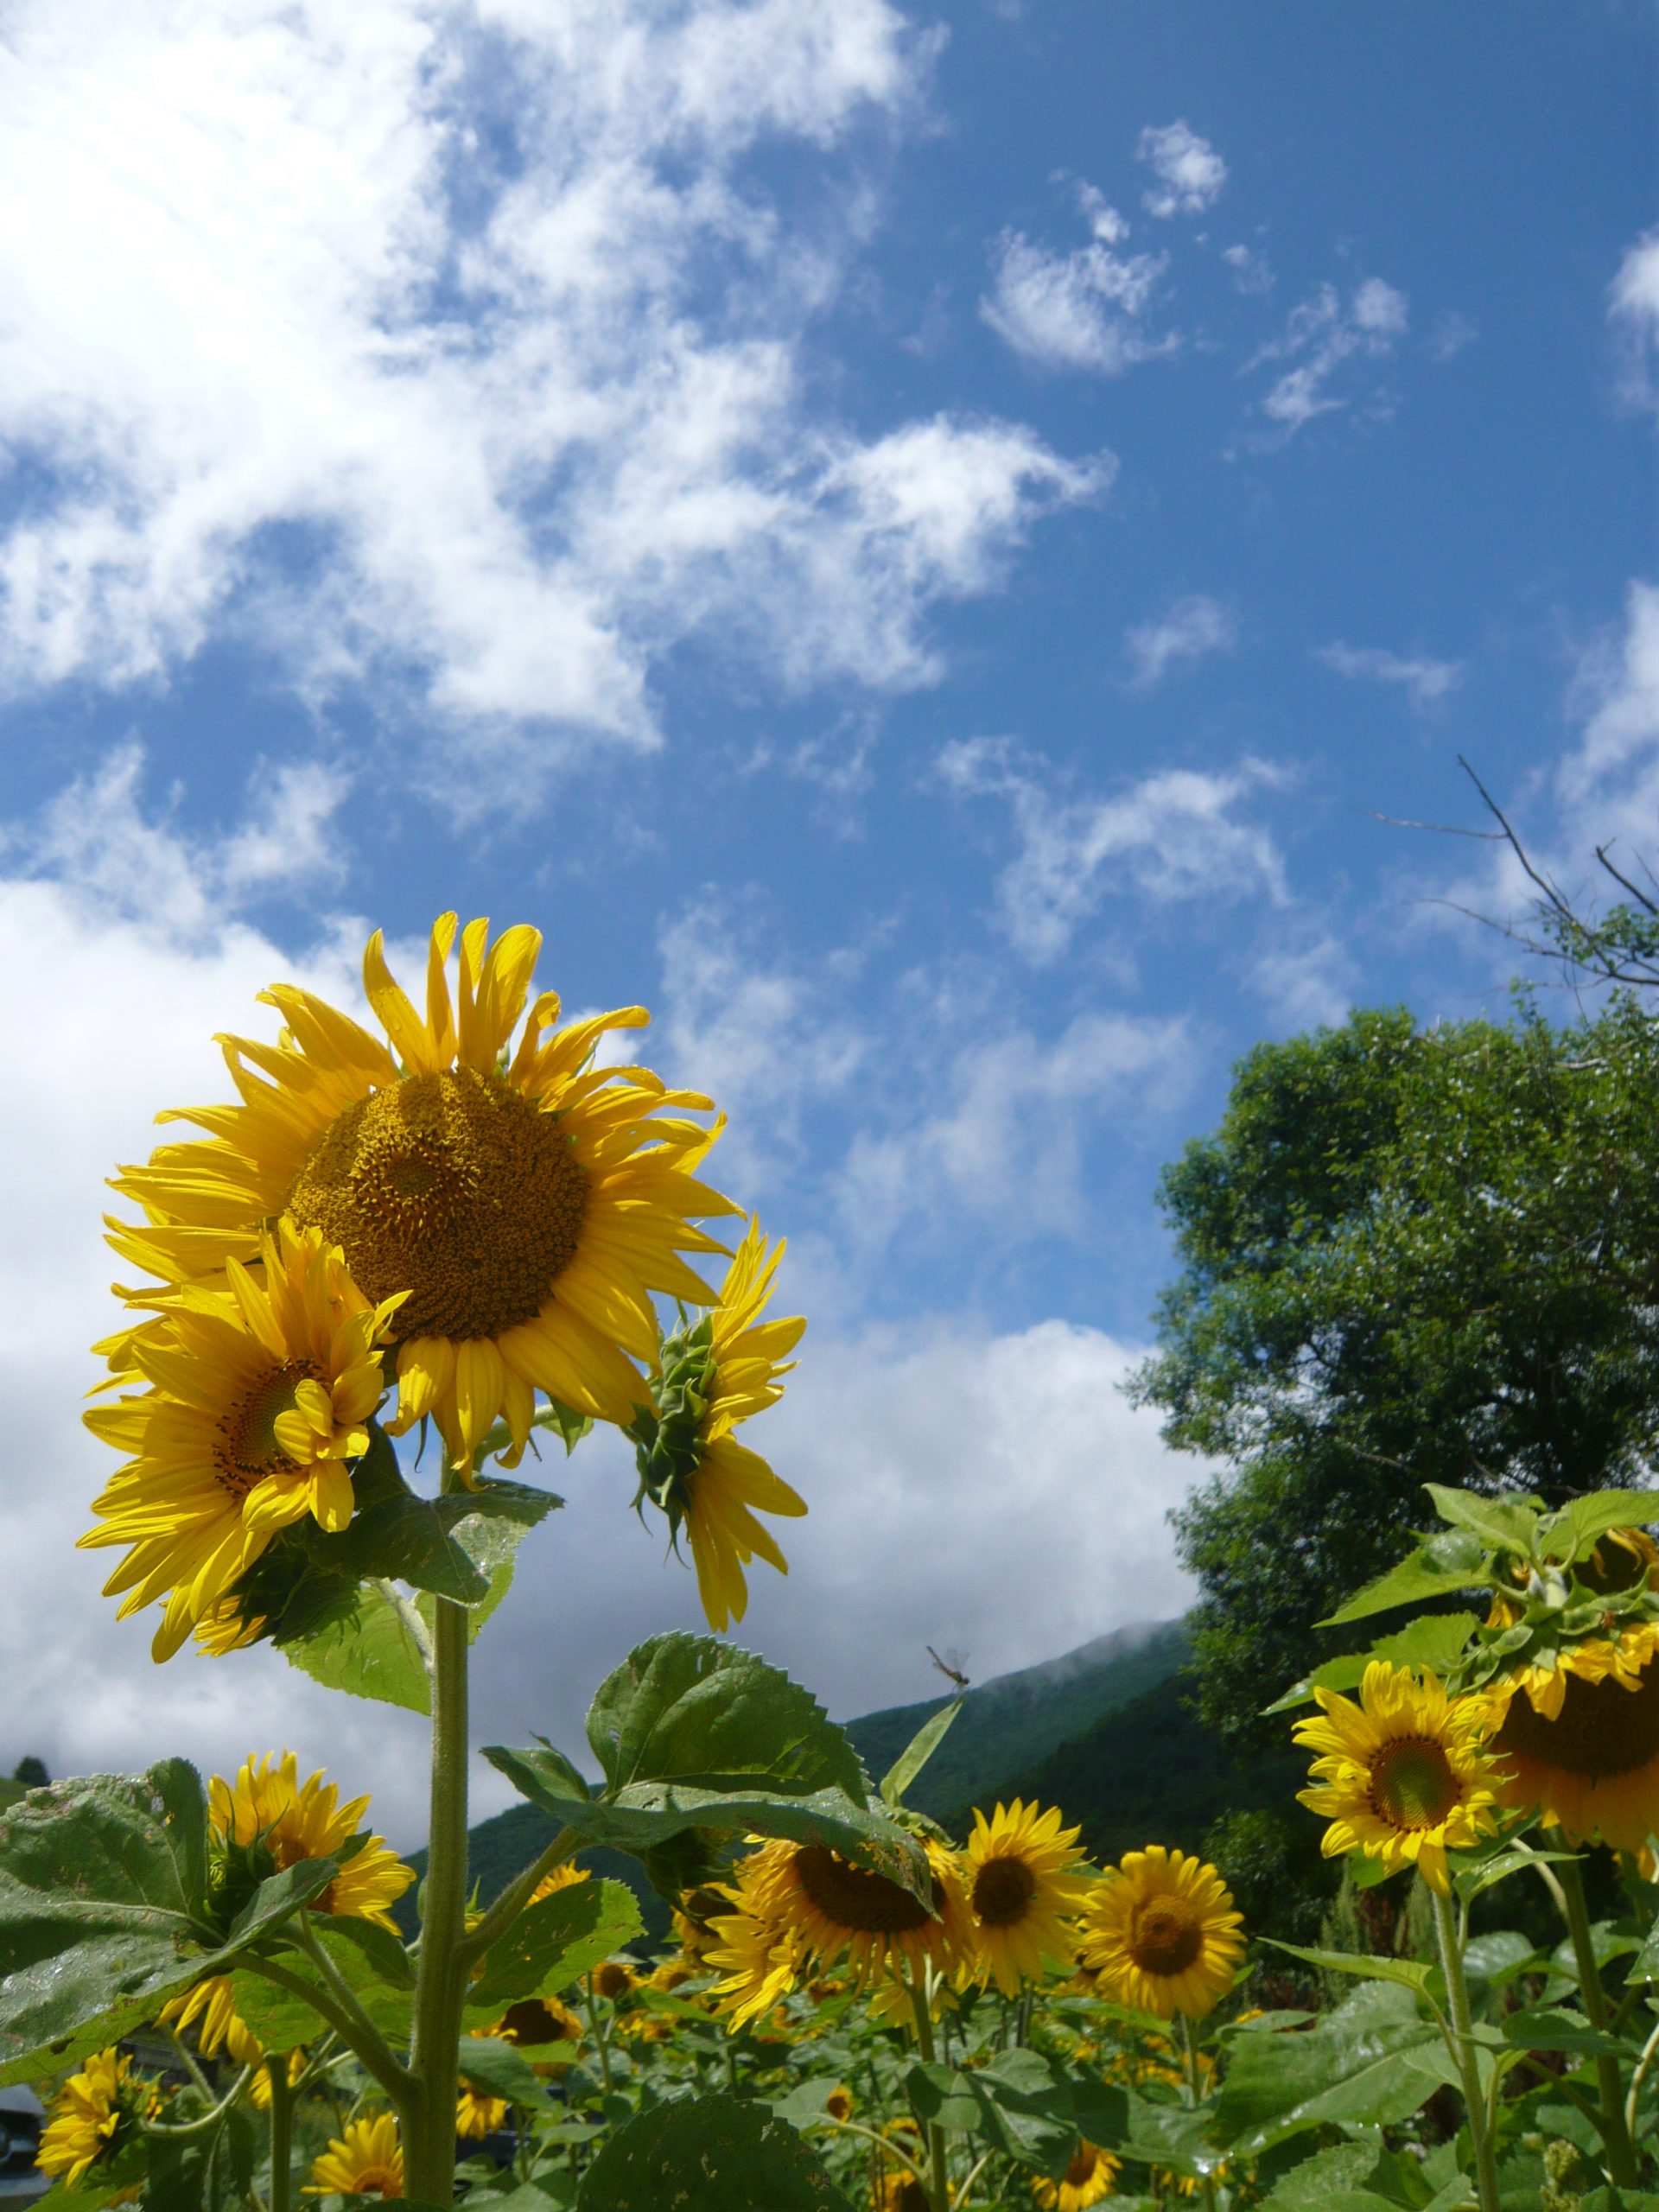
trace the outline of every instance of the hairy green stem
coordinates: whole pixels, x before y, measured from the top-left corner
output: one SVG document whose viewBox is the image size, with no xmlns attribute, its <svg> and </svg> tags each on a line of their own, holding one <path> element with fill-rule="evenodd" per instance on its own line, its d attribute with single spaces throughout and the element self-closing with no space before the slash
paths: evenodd
<svg viewBox="0 0 1659 2212">
<path fill-rule="evenodd" d="M 591 1972 L 586 1976 L 585 1986 L 588 2020 L 596 2046 L 601 2069 L 602 2093 L 607 2103 L 607 2118 L 609 2119 L 608 2106 L 613 2087 L 607 2036 L 600 2012 L 601 2000 L 598 1994 L 594 1973 Z"/>
<path fill-rule="evenodd" d="M 269 2135 L 270 2145 L 269 2212 L 291 2212 L 292 2186 L 293 2095 L 289 2082 L 288 2054 L 268 2054 L 265 2063 L 270 2092 Z"/>
<path fill-rule="evenodd" d="M 948 2166 L 948 2150 L 944 2130 L 937 2122 L 929 2122 L 926 2129 L 931 2176 L 928 2192 L 931 2199 L 931 2212 L 952 2212 Z M 925 2063 L 932 2063 L 936 2055 L 926 1967 L 920 1967 L 907 1981 L 916 2022 L 918 2041 Z"/>
<path fill-rule="evenodd" d="M 1451 1898 L 1431 1887 L 1443 1971 L 1447 1988 L 1452 2032 L 1449 2040 L 1462 2085 L 1475 2160 L 1477 2185 L 1482 2212 L 1499 2212 L 1497 2178 L 1491 2132 L 1487 2128 L 1458 1919 Z"/>
<path fill-rule="evenodd" d="M 468 1617 L 464 1605 L 440 1597 L 435 1602 L 429 1838 L 410 2066 L 418 2085 L 405 2122 L 405 2171 L 408 2196 L 425 2204 L 447 2207 L 454 2202 L 459 2044 L 467 1978 L 465 1921 L 467 1866 L 467 1686 Z"/>
<path fill-rule="evenodd" d="M 1190 2021 L 1184 2013 L 1179 2016 L 1190 2104 L 1195 2113 L 1203 2102 L 1198 2059 L 1198 2050 Z M 1213 2179 L 1206 2171 L 1199 2177 L 1205 2212 L 1216 2212 L 1216 2200 Z"/>
<path fill-rule="evenodd" d="M 1579 1861 L 1571 1859 L 1560 1864 L 1559 1881 L 1586 2018 L 1595 2030 L 1607 2031 L 1608 2011 L 1594 1950 L 1594 1943 Z M 1623 2088 L 1618 2061 L 1613 2054 L 1600 2054 L 1596 2060 L 1602 2137 L 1609 2177 L 1618 2189 L 1635 2188 L 1637 2184 L 1637 2161 L 1626 2121 Z"/>
</svg>

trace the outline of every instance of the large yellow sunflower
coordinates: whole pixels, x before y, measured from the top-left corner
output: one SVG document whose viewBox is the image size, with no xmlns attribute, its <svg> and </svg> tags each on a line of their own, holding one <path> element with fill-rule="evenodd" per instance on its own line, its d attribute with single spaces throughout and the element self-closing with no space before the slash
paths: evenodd
<svg viewBox="0 0 1659 2212">
<path fill-rule="evenodd" d="M 368 1421 L 387 1387 L 379 1352 L 397 1300 L 371 1307 L 318 1231 L 298 1234 L 284 1224 L 253 1242 L 258 1276 L 232 1257 L 222 1292 L 193 1285 L 178 1290 L 157 1317 L 124 1341 L 137 1371 L 124 1379 L 149 1386 L 88 1410 L 86 1425 L 130 1458 L 93 1503 L 100 1523 L 79 1540 L 82 1548 L 128 1547 L 127 1555 L 105 1585 L 105 1594 L 125 1592 L 121 1618 L 167 1593 L 153 1648 L 157 1660 L 168 1658 L 281 1529 L 308 1515 L 331 1532 L 349 1522 L 354 1501 L 349 1463 L 368 1449 Z"/>
<path fill-rule="evenodd" d="M 55 2098 L 36 2153 L 39 2168 L 73 2191 L 97 2161 L 116 2154 L 132 2139 L 141 2117 L 153 2109 L 156 2101 L 153 2085 L 132 2075 L 130 2056 L 111 2046 L 91 2056 L 81 2071 L 71 2076 Z"/>
<path fill-rule="evenodd" d="M 1035 2202 L 1047 2212 L 1084 2212 L 1112 2193 L 1122 2163 L 1105 2149 L 1084 2139 L 1064 2176 L 1056 2182 L 1039 2176 L 1031 2184 Z"/>
<path fill-rule="evenodd" d="M 222 1843 L 245 1849 L 258 1842 L 270 1853 L 278 1872 L 302 1861 L 330 1857 L 359 1833 L 370 1801 L 365 1795 L 340 1805 L 336 1784 L 325 1784 L 320 1770 L 300 1785 L 295 1755 L 286 1752 L 243 1763 L 233 1785 L 215 1775 L 208 1784 L 211 1828 Z M 398 1934 L 388 1908 L 410 1886 L 416 1877 L 378 1835 L 371 1834 L 313 1904 L 318 1912 L 367 1918 Z"/>
<path fill-rule="evenodd" d="M 735 1882 L 725 1890 L 737 1910 L 710 1922 L 720 1944 L 708 1953 L 708 1964 L 726 1976 L 713 1990 L 734 2027 L 766 2012 L 805 1970 L 831 1967 L 842 1959 L 860 1986 L 875 1977 L 912 1977 L 930 1964 L 940 1976 L 950 1974 L 975 1955 L 960 1866 L 954 1853 L 931 1839 L 925 1843 L 932 1879 L 932 1912 L 901 1885 L 847 1859 L 827 1847 L 776 1840 L 762 1844 L 740 1865 Z"/>
<path fill-rule="evenodd" d="M 1078 1828 L 1063 1829 L 1058 1808 L 1039 1814 L 1037 1806 L 1016 1799 L 1006 1810 L 999 1802 L 990 1820 L 977 1809 L 964 1854 L 968 1906 L 979 1961 L 969 1972 L 994 1981 L 1003 1995 L 1015 1995 L 1022 1980 L 1041 1981 L 1045 1955 L 1065 1959 L 1072 1943 L 1065 1922 L 1080 1910 L 1087 1887 L 1070 1876 L 1084 1854 L 1075 1847 Z"/>
<path fill-rule="evenodd" d="M 1194 2019 L 1202 2018 L 1231 1989 L 1243 1950 L 1242 1917 L 1214 1867 L 1185 1853 L 1155 1845 L 1126 1855 L 1095 1887 L 1084 1910 L 1080 1956 L 1096 1974 L 1099 1994 L 1168 2019 L 1178 2011 Z"/>
<path fill-rule="evenodd" d="M 683 1524 L 689 1535 L 702 1607 L 712 1628 L 723 1634 L 747 1610 L 746 1565 L 756 1554 L 785 1574 L 785 1557 L 755 1512 L 796 1517 L 807 1512 L 805 1502 L 734 1433 L 739 1424 L 778 1402 L 791 1352 L 806 1326 L 804 1318 L 762 1319 L 785 1245 L 769 1246 L 753 1219 L 728 1269 L 714 1310 L 670 1336 L 662 1345 L 653 1381 L 654 1411 L 641 1410 L 630 1429 L 637 1443 L 642 1498 L 648 1496 L 664 1511 L 676 1538 Z"/>
<path fill-rule="evenodd" d="M 347 2124 L 341 2138 L 334 2139 L 313 2164 L 310 2178 L 304 2193 L 313 2195 L 372 2195 L 401 2200 L 404 2192 L 404 2166 L 397 2120 L 390 2112 Z"/>
<path fill-rule="evenodd" d="M 1298 1793 L 1300 1801 L 1330 1821 L 1321 1847 L 1327 1857 L 1358 1849 L 1392 1872 L 1413 1865 L 1441 1896 L 1449 1895 L 1446 1850 L 1469 1848 L 1495 1828 L 1492 1761 L 1483 1747 L 1494 1716 L 1484 1697 L 1452 1698 L 1432 1672 L 1419 1680 L 1410 1671 L 1373 1660 L 1363 1672 L 1359 1704 L 1325 1688 L 1315 1692 L 1322 1713 L 1296 1724 L 1294 1739 L 1319 1753 L 1311 1770 L 1317 1785 Z"/>
<path fill-rule="evenodd" d="M 1493 1784 L 1500 1803 L 1520 1811 L 1540 1810 L 1545 1826 L 1559 1826 L 1573 1842 L 1600 1841 L 1639 1854 L 1659 1827 L 1659 1623 L 1635 1620 L 1610 1637 L 1598 1637 L 1561 1650 L 1552 1670 L 1535 1667 L 1492 1681 L 1484 1690 L 1497 1723 L 1491 1750 L 1503 1764 Z"/>
<path fill-rule="evenodd" d="M 537 1392 L 626 1427 L 645 1390 L 632 1360 L 649 1361 L 657 1349 L 656 1293 L 706 1305 L 711 1294 L 680 1255 L 723 1249 L 691 1220 L 738 1211 L 695 1173 L 716 1133 L 686 1117 L 711 1103 L 641 1069 L 592 1065 L 605 1034 L 645 1025 L 643 1008 L 601 1014 L 560 1029 L 555 995 L 537 998 L 512 1047 L 541 941 L 537 931 L 517 925 L 492 943 L 482 918 L 461 930 L 455 996 L 446 972 L 458 921 L 447 913 L 431 931 L 423 1018 L 390 974 L 378 931 L 364 954 L 365 987 L 385 1040 L 305 990 L 279 984 L 263 995 L 286 1023 L 276 1046 L 221 1039 L 240 1103 L 181 1110 L 162 1117 L 195 1122 L 205 1139 L 159 1147 L 146 1166 L 126 1170 L 113 1186 L 143 1209 L 142 1224 L 111 1223 L 114 1249 L 166 1283 L 197 1279 L 253 1255 L 261 1229 L 279 1217 L 324 1232 L 371 1300 L 403 1300 L 395 1319 L 399 1431 L 430 1415 L 455 1460 L 468 1467 L 493 1422 L 504 1416 L 517 1453 L 525 1447 Z"/>
</svg>

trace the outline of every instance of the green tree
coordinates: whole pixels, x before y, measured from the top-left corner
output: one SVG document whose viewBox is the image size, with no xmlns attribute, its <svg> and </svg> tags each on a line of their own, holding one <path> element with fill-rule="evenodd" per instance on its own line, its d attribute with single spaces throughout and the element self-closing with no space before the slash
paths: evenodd
<svg viewBox="0 0 1659 2212">
<path fill-rule="evenodd" d="M 1166 1171 L 1160 1194 L 1184 1265 L 1160 1304 L 1160 1348 L 1134 1380 L 1136 1398 L 1162 1409 L 1167 1441 L 1219 1463 L 1176 1516 L 1180 1549 L 1202 1589 L 1192 1630 L 1205 1718 L 1236 1739 L 1255 1732 L 1262 1707 L 1338 1644 L 1310 1625 L 1393 1559 L 1426 1513 L 1421 1484 L 1530 1489 L 1553 1501 L 1602 1484 L 1642 1484 L 1659 1418 L 1659 1026 L 1628 995 L 1572 1029 L 1553 1028 L 1523 996 L 1508 1026 L 1483 1020 L 1422 1028 L 1403 1010 L 1358 1012 L 1343 1027 L 1257 1047 L 1239 1065 L 1223 1122 Z"/>
<path fill-rule="evenodd" d="M 50 1782 L 50 1776 L 43 1761 L 37 1755 L 24 1755 L 13 1771 L 12 1780 L 28 1788 L 44 1787 Z"/>
</svg>

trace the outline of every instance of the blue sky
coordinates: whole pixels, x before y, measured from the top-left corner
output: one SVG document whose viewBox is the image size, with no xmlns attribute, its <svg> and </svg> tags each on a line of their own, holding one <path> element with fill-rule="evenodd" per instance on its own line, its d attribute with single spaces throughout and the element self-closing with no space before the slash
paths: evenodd
<svg viewBox="0 0 1659 2212">
<path fill-rule="evenodd" d="M 1215 1116 L 1247 1046 L 1380 1000 L 1454 1015 L 1501 1004 L 1504 949 L 1435 901 L 1510 913 L 1519 893 L 1489 848 L 1386 826 L 1376 814 L 1478 825 L 1465 752 L 1570 886 L 1589 883 L 1595 842 L 1659 847 L 1659 586 L 1655 566 L 1656 22 L 1638 5 L 1234 6 L 1214 0 L 969 0 L 938 16 L 872 0 L 592 0 L 143 3 L 63 12 L 10 0 L 0 146 L 0 895 L 13 931 L 12 1322 L 0 1395 L 46 1420 L 49 1484 L 10 1483 L 16 1554 L 67 1594 L 49 1664 L 21 1620 L 0 1637 L 60 1764 L 115 1761 L 142 1723 L 223 1758 L 238 1728 L 300 1729 L 412 1812 L 377 1719 L 310 1702 L 278 1661 L 157 1677 L 67 1544 L 102 1468 L 73 1417 L 103 1298 L 97 1178 L 169 1100 L 215 1090 L 210 1031 L 251 1021 L 251 991 L 286 970 L 342 991 L 366 926 L 410 942 L 443 906 L 537 922 L 567 1004 L 649 1003 L 657 1063 L 727 1108 L 726 1183 L 791 1238 L 790 1289 L 813 1324 L 774 1450 L 813 1503 L 788 1584 L 758 1588 L 747 1630 L 846 1712 L 926 1692 L 925 1641 L 957 1643 L 986 1674 L 1184 1602 L 1162 1516 L 1188 1477 L 1116 1394 L 1169 1262 L 1152 1193 L 1159 1166 Z M 584 1688 L 632 1637 L 693 1615 L 686 1586 L 626 1520 L 622 1462 L 601 1446 L 571 1471 L 571 1502 L 486 1681 L 500 1728 L 569 1725 Z M 99 1719 L 79 1692 L 120 1673 Z"/>
</svg>

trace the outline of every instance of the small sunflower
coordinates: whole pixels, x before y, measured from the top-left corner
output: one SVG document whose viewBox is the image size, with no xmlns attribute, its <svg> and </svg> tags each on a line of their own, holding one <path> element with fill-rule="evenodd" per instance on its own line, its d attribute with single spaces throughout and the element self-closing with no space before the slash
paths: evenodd
<svg viewBox="0 0 1659 2212">
<path fill-rule="evenodd" d="M 1069 2164 L 1065 2174 L 1057 2181 L 1038 2177 L 1031 2183 L 1035 2202 L 1047 2212 L 1083 2212 L 1113 2193 L 1122 2163 L 1105 2149 L 1084 2139 Z"/>
<path fill-rule="evenodd" d="M 1321 1847 L 1326 1857 L 1356 1850 L 1379 1860 L 1389 1873 L 1414 1865 L 1440 1895 L 1450 1894 L 1446 1851 L 1471 1847 L 1496 1827 L 1492 1762 L 1482 1746 L 1493 1719 L 1485 1697 L 1452 1698 L 1432 1672 L 1419 1680 L 1410 1671 L 1373 1660 L 1364 1669 L 1358 1703 L 1324 1688 L 1316 1691 L 1321 1717 L 1304 1719 L 1294 1730 L 1294 1741 L 1321 1754 L 1312 1764 L 1316 1786 L 1298 1793 L 1300 1801 L 1330 1821 Z"/>
<path fill-rule="evenodd" d="M 1530 1668 L 1494 1679 L 1484 1688 L 1497 1725 L 1490 1749 L 1503 1767 L 1493 1783 L 1499 1803 L 1519 1811 L 1540 1810 L 1545 1827 L 1560 1827 L 1575 1844 L 1599 1840 L 1615 1848 L 1639 1854 L 1659 1826 L 1659 1621 L 1633 1621 L 1610 1637 L 1596 1637 L 1561 1649 L 1553 1669 Z"/>
<path fill-rule="evenodd" d="M 505 2128 L 509 2120 L 509 2106 L 505 2101 L 476 2091 L 463 2083 L 457 2100 L 456 2131 L 459 2137 L 472 2139 L 481 2139 Z"/>
<path fill-rule="evenodd" d="M 196 2027 L 198 2047 L 204 2056 L 214 2056 L 223 2049 L 238 2065 L 257 2064 L 265 2056 L 264 2046 L 235 2012 L 233 1983 L 229 1976 L 213 1976 L 196 1985 L 193 1989 L 163 2005 L 158 2016 L 159 2023 L 181 2033 L 187 2027 Z"/>
<path fill-rule="evenodd" d="M 872 2204 L 875 2212 L 931 2212 L 930 2198 L 925 2189 L 912 2175 L 900 2171 L 890 2171 L 876 2178 L 872 2193 Z"/>
<path fill-rule="evenodd" d="M 696 1174 L 717 1132 L 686 1117 L 710 1107 L 700 1094 L 670 1090 L 647 1070 L 593 1065 L 607 1033 L 645 1026 L 643 1008 L 601 1014 L 559 1030 L 559 1000 L 543 993 L 524 1015 L 540 932 L 517 925 L 492 943 L 485 919 L 461 929 L 456 995 L 447 970 L 459 925 L 450 912 L 430 932 L 423 1017 L 389 973 L 378 931 L 364 953 L 364 986 L 384 1038 L 296 986 L 276 985 L 262 995 L 286 1023 L 276 1046 L 221 1039 L 238 1103 L 180 1110 L 161 1118 L 195 1122 L 206 1138 L 159 1148 L 146 1166 L 125 1170 L 113 1187 L 143 1210 L 143 1223 L 111 1222 L 115 1250 L 164 1283 L 185 1283 L 254 1256 L 262 1229 L 281 1217 L 341 1248 L 353 1277 L 373 1302 L 396 1300 L 397 1433 L 432 1417 L 454 1462 L 468 1469 L 493 1423 L 505 1418 L 516 1457 L 527 1445 L 537 1391 L 588 1414 L 626 1426 L 643 1390 L 633 1361 L 649 1362 L 657 1348 L 656 1294 L 708 1304 L 710 1294 L 682 1255 L 723 1249 L 692 1220 L 738 1211 Z"/>
<path fill-rule="evenodd" d="M 358 1835 L 371 1801 L 365 1795 L 340 1806 L 336 1784 L 324 1784 L 321 1770 L 300 1785 L 295 1755 L 286 1752 L 243 1763 L 233 1785 L 217 1775 L 210 1780 L 208 1793 L 210 1826 L 221 1844 L 245 1850 L 259 1844 L 274 1859 L 277 1872 L 305 1860 L 329 1857 Z M 371 1835 L 314 1902 L 316 1911 L 371 1919 L 396 1935 L 399 1932 L 388 1908 L 414 1883 L 415 1876 L 378 1835 Z"/>
<path fill-rule="evenodd" d="M 1078 1828 L 1063 1829 L 1058 1808 L 1043 1813 L 1017 1799 L 1006 1809 L 999 1802 L 989 1821 L 978 1808 L 964 1854 L 968 1904 L 979 1958 L 977 1972 L 1008 1997 L 1016 1994 L 1022 1980 L 1040 1981 L 1045 1956 L 1066 1957 L 1071 1940 L 1065 1922 L 1083 1907 L 1087 1890 L 1070 1874 L 1084 1855 L 1075 1847 Z"/>
<path fill-rule="evenodd" d="M 762 1319 L 785 1245 L 769 1247 L 753 1219 L 728 1269 L 714 1309 L 665 1338 L 652 1382 L 655 1410 L 640 1409 L 629 1432 L 636 1441 L 641 1503 L 647 1496 L 665 1513 L 676 1540 L 683 1524 L 689 1536 L 703 1611 L 719 1634 L 744 1617 L 748 1595 L 744 1567 L 757 1555 L 784 1574 L 787 1560 L 755 1512 L 796 1517 L 808 1511 L 804 1501 L 734 1433 L 739 1424 L 777 1402 L 805 1323 L 802 1318 Z"/>
<path fill-rule="evenodd" d="M 1192 2019 L 1202 2018 L 1233 1986 L 1243 1950 L 1242 1917 L 1214 1867 L 1188 1854 L 1156 1845 L 1129 1853 L 1093 1889 L 1084 1912 L 1081 1955 L 1084 1964 L 1096 1971 L 1099 1994 L 1169 2019 L 1178 2010 Z"/>
<path fill-rule="evenodd" d="M 556 1866 L 539 1879 L 528 1901 L 529 1904 L 537 1904 L 563 1890 L 588 1881 L 591 1872 L 566 1861 Z"/>
<path fill-rule="evenodd" d="M 404 2159 L 395 2115 L 384 2113 L 348 2124 L 340 2138 L 332 2140 L 327 2150 L 315 2160 L 304 2194 L 313 2195 L 374 2196 L 400 2200 L 405 2192 Z"/>
<path fill-rule="evenodd" d="M 39 2169 L 73 2191 L 96 2163 L 116 2155 L 135 2139 L 140 2119 L 154 2108 L 156 2100 L 153 2085 L 133 2075 L 130 2056 L 112 2046 L 91 2056 L 81 2071 L 72 2075 L 55 2098 L 36 2153 Z"/>
<path fill-rule="evenodd" d="M 256 1274 L 232 1258 L 222 1292 L 193 1285 L 177 1291 L 151 1323 L 126 1340 L 134 1367 L 122 1381 L 149 1385 L 88 1410 L 86 1425 L 130 1458 L 93 1503 L 100 1524 L 79 1539 L 81 1548 L 128 1547 L 127 1556 L 105 1586 L 107 1596 L 125 1592 L 121 1618 L 166 1594 L 153 1651 L 159 1661 L 169 1657 L 201 1622 L 226 1623 L 221 1603 L 231 1585 L 283 1528 L 308 1516 L 330 1532 L 347 1525 L 354 1503 L 350 1464 L 369 1448 L 368 1422 L 386 1388 L 378 1348 L 397 1300 L 371 1307 L 321 1236 L 282 1227 L 255 1240 Z M 246 1638 L 226 1634 L 214 1649 Z"/>
<path fill-rule="evenodd" d="M 585 2022 L 573 2011 L 556 1997 L 524 1999 L 514 2003 L 486 2032 L 527 2050 L 543 2051 L 558 2045 L 569 2045 L 571 2056 L 582 2042 L 587 2032 Z M 535 2070 L 543 2074 L 556 2070 L 555 2066 L 540 2059 L 531 2060 Z"/>
<path fill-rule="evenodd" d="M 593 1986 L 596 1994 L 613 2003 L 631 1992 L 634 1986 L 635 1977 L 626 1962 L 620 1960 L 610 1960 L 602 1962 L 593 1973 Z"/>
<path fill-rule="evenodd" d="M 804 1971 L 834 1966 L 843 1959 L 859 1986 L 877 1977 L 912 1977 L 929 1964 L 943 1977 L 974 1956 L 961 1865 L 952 1852 L 929 1838 L 925 1846 L 931 1875 L 932 1911 L 901 1885 L 845 1859 L 827 1847 L 778 1840 L 763 1844 L 743 1861 L 726 1893 L 738 1910 L 711 1923 L 721 1945 L 709 1954 L 709 1965 L 726 1974 L 714 1993 L 732 2008 L 732 2027 L 766 2012 Z"/>
</svg>

